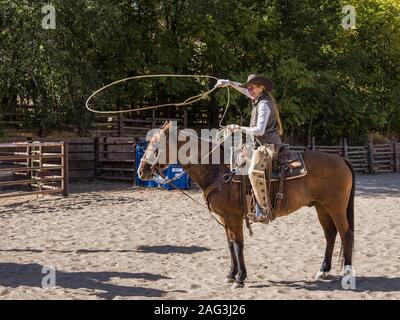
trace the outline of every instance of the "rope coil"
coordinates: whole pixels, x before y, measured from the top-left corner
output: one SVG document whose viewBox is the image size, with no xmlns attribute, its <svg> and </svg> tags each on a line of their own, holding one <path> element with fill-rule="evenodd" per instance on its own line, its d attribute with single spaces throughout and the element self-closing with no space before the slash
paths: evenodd
<svg viewBox="0 0 400 320">
<path fill-rule="evenodd" d="M 108 88 L 117 84 L 125 82 L 132 80 L 148 78 L 166 77 L 169 78 L 205 78 L 212 79 L 218 81 L 219 79 L 213 76 L 205 75 L 185 75 L 163 74 L 158 75 L 144 75 L 125 78 L 111 83 L 102 87 L 91 94 L 87 100 L 85 105 L 88 110 L 94 113 L 103 114 L 118 114 L 139 111 L 154 109 L 171 106 L 175 106 L 178 107 L 190 105 L 205 98 L 215 91 L 219 87 L 215 87 L 207 91 L 195 96 L 189 98 L 182 102 L 174 103 L 162 104 L 160 105 L 143 107 L 126 110 L 110 111 L 100 111 L 92 109 L 89 105 L 90 100 L 99 93 Z M 227 86 L 228 94 L 228 99 L 227 108 L 230 102 L 229 93 L 229 89 Z"/>
</svg>

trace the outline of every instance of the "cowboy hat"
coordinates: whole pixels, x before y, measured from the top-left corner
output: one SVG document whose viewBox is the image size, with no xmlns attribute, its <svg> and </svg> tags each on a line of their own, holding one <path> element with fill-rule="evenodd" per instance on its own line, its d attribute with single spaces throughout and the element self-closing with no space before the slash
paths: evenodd
<svg viewBox="0 0 400 320">
<path fill-rule="evenodd" d="M 267 91 L 272 91 L 274 86 L 272 80 L 263 76 L 253 74 L 248 76 L 247 82 L 241 85 L 240 86 L 244 88 L 251 84 L 264 85 Z"/>
</svg>

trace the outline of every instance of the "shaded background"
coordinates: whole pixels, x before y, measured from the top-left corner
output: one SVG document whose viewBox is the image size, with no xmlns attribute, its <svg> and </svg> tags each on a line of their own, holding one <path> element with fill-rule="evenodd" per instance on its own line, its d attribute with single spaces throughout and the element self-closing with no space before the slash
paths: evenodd
<svg viewBox="0 0 400 320">
<path fill-rule="evenodd" d="M 275 85 L 274 95 L 279 103 L 285 130 L 285 141 L 292 143 L 303 143 L 314 135 L 319 143 L 336 144 L 345 136 L 349 144 L 363 144 L 368 137 L 380 144 L 399 137 L 400 124 L 400 5 L 396 0 L 355 0 L 349 1 L 315 0 L 293 1 L 285 0 L 255 1 L 203 0 L 127 1 L 55 0 L 51 3 L 56 9 L 56 30 L 44 30 L 41 26 L 43 15 L 40 11 L 45 4 L 40 1 L 11 0 L 0 2 L 0 110 L 1 114 L 0 137 L 11 136 L 7 128 L 30 130 L 35 134 L 45 137 L 54 133 L 73 132 L 77 136 L 87 136 L 95 121 L 94 115 L 86 111 L 83 104 L 92 92 L 103 85 L 125 77 L 146 74 L 204 74 L 244 82 L 249 73 L 262 73 L 274 79 Z M 192 80 L 161 78 L 157 80 L 132 81 L 108 90 L 96 98 L 96 109 L 115 110 L 182 100 L 212 87 L 214 82 L 202 83 Z M 222 90 L 210 98 L 189 108 L 187 125 L 191 127 L 217 127 L 226 99 L 226 92 Z M 227 122 L 248 122 L 250 107 L 247 98 L 234 94 Z M 356 29 L 346 31 L 341 25 L 343 17 L 342 6 L 352 4 L 357 12 Z M 183 111 L 174 107 L 156 111 L 159 117 L 179 117 Z M 127 116 L 133 119 L 147 119 L 152 116 L 152 111 L 131 113 Z M 195 120 L 199 112 L 203 116 L 201 121 Z"/>
</svg>

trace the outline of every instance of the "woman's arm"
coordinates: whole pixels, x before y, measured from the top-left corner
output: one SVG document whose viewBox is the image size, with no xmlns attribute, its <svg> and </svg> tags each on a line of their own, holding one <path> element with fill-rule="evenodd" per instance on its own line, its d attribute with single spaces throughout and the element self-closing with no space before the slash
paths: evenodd
<svg viewBox="0 0 400 320">
<path fill-rule="evenodd" d="M 230 81 L 230 86 L 232 87 L 241 93 L 245 95 L 249 98 L 251 99 L 252 98 L 248 90 L 247 89 L 247 88 L 240 87 L 241 83 L 238 82 Z"/>
<path fill-rule="evenodd" d="M 243 130 L 248 134 L 257 135 L 255 136 L 260 136 L 264 134 L 268 121 L 271 111 L 271 110 L 267 102 L 260 102 L 258 106 L 256 107 L 258 108 L 257 125 L 253 127 L 242 127 Z"/>
<path fill-rule="evenodd" d="M 251 99 L 252 98 L 247 89 L 248 88 L 245 88 L 241 87 L 241 83 L 223 79 L 220 79 L 215 86 L 218 87 L 225 87 L 230 86 L 241 93 L 247 96 L 247 97 Z"/>
</svg>

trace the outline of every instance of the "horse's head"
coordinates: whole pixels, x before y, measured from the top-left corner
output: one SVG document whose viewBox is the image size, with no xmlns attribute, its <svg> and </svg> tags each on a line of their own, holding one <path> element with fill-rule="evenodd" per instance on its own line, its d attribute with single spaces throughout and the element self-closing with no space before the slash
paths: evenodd
<svg viewBox="0 0 400 320">
<path fill-rule="evenodd" d="M 137 173 L 138 173 L 140 179 L 146 181 L 152 180 L 155 176 L 160 174 L 168 165 L 168 135 L 170 126 L 170 122 L 165 122 L 163 126 L 152 136 L 147 147 L 139 165 Z M 165 160 L 160 163 L 160 158 Z"/>
</svg>

